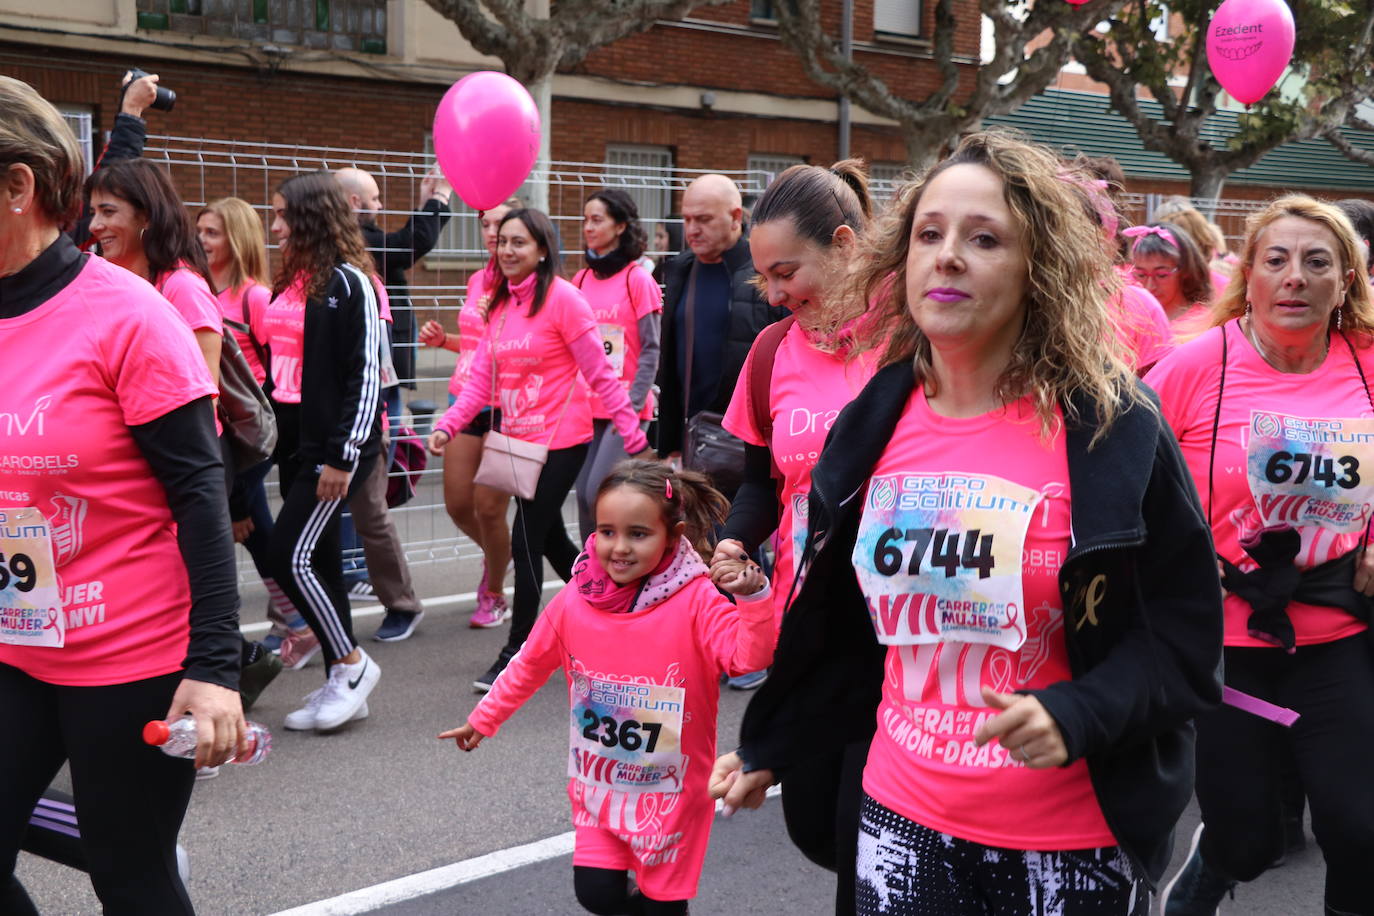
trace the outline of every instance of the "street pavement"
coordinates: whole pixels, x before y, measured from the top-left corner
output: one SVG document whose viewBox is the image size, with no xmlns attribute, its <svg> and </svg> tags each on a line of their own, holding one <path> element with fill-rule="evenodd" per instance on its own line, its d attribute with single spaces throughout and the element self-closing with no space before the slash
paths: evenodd
<svg viewBox="0 0 1374 916">
<path fill-rule="evenodd" d="M 264 916 L 566 833 L 570 828 L 565 783 L 567 716 L 561 675 L 557 675 L 493 738 L 468 755 L 434 739 L 439 730 L 462 722 L 477 699 L 470 682 L 492 662 L 505 639 L 506 630 L 469 630 L 470 601 L 447 600 L 429 609 L 415 636 L 402 643 L 382 644 L 370 640 L 381 616 L 370 601 L 357 600 L 356 633 L 383 671 L 370 701 L 371 716 L 329 736 L 283 730 L 282 719 L 324 676 L 319 659 L 300 672 L 285 672 L 269 687 L 251 717 L 273 730 L 273 750 L 264 763 L 250 767 L 224 766 L 217 778 L 198 782 L 181 838 L 191 860 L 190 894 L 202 916 Z M 694 914 L 825 914 L 834 892 L 828 874 L 807 863 L 787 842 L 778 799 L 761 809 L 718 821 Z M 492 916 L 581 913 L 572 894 L 570 855 L 562 855 L 371 911 L 392 914 L 467 914 Z M 1306 851 L 1242 889 L 1222 913 L 1284 916 L 1319 912 L 1323 869 L 1314 843 Z M 100 910 L 84 874 L 22 853 L 17 872 L 43 914 L 94 914 Z M 480 570 L 473 558 L 414 566 L 417 590 L 423 598 L 472 592 Z M 729 748 L 749 695 L 722 691 L 720 745 Z M 264 597 L 260 587 L 244 587 L 244 624 L 261 623 Z M 1178 829 L 1177 867 L 1197 818 L 1190 810 Z M 361 912 L 323 904 L 302 913 Z"/>
</svg>

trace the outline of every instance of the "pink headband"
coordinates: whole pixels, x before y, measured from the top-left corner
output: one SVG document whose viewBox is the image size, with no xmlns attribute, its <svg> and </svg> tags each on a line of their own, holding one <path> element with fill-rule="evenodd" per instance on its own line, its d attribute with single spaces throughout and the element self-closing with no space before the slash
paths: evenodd
<svg viewBox="0 0 1374 916">
<path fill-rule="evenodd" d="M 1148 235 L 1157 235 L 1177 249 L 1180 247 L 1175 235 L 1166 228 L 1155 226 L 1135 226 L 1123 230 L 1121 234 L 1129 238 L 1137 238 Z"/>
<path fill-rule="evenodd" d="M 1115 240 L 1119 223 L 1119 217 L 1116 209 L 1107 193 L 1108 182 L 1100 179 L 1092 180 L 1084 178 L 1067 169 L 1060 169 L 1057 175 L 1060 179 L 1076 186 L 1085 194 L 1095 210 L 1103 229 L 1109 240 Z"/>
</svg>

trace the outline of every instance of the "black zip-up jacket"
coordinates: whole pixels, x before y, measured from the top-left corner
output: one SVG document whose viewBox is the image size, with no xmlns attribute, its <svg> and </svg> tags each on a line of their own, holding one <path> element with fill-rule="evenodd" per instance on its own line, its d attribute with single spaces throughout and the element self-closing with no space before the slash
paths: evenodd
<svg viewBox="0 0 1374 916">
<path fill-rule="evenodd" d="M 298 460 L 311 465 L 324 464 L 352 472 L 361 457 L 378 454 L 381 434 L 379 410 L 380 388 L 380 323 L 375 292 L 370 279 L 350 264 L 336 265 L 321 296 L 308 298 L 305 308 L 301 395 L 301 421 Z"/>
<path fill-rule="evenodd" d="M 449 204 L 437 198 L 431 198 L 395 232 L 387 233 L 373 221 L 360 225 L 364 238 L 388 293 L 392 317 L 392 360 L 399 378 L 405 380 L 415 379 L 415 324 L 406 271 L 434 248 L 443 227 L 452 215 Z M 404 381 L 402 386 L 415 390 L 414 381 Z"/>
<path fill-rule="evenodd" d="M 769 306 L 753 283 L 755 273 L 747 235 L 743 234 L 736 244 L 724 253 L 723 260 L 730 275 L 731 299 L 721 372 L 714 397 L 704 410 L 725 413 L 753 341 L 764 328 L 790 314 L 785 308 Z M 658 383 L 660 388 L 658 450 L 660 458 L 681 450 L 687 418 L 679 366 L 677 362 L 676 313 L 684 304 L 688 276 L 696 259 L 692 251 L 688 248 L 668 262 L 665 271 L 665 292 Z"/>
<path fill-rule="evenodd" d="M 1174 826 L 1194 791 L 1194 716 L 1221 700 L 1222 596 L 1211 539 L 1192 480 L 1171 432 L 1157 414 L 1138 406 L 1123 414 L 1096 448 L 1087 449 L 1095 428 L 1093 406 L 1082 403 L 1077 423 L 1065 423 L 1071 498 L 1071 547 L 1059 574 L 1072 679 L 1031 692 L 1058 723 L 1071 762 L 1085 757 L 1099 804 L 1118 843 L 1152 885 L 1161 878 L 1169 860 Z M 746 709 L 739 748 L 747 769 L 783 770 L 806 755 L 810 746 L 870 739 L 874 732 L 886 648 L 878 643 L 851 562 L 867 481 L 904 410 L 915 383 L 913 366 L 908 361 L 883 368 L 836 420 L 812 477 L 805 581 L 784 617 L 772 674 Z"/>
</svg>

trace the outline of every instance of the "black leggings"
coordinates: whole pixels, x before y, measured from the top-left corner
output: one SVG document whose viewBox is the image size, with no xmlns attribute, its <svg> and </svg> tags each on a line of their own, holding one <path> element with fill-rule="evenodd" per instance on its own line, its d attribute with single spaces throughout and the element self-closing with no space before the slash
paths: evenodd
<svg viewBox="0 0 1374 916">
<path fill-rule="evenodd" d="M 1235 689 L 1296 711 L 1301 716 L 1290 729 L 1226 705 L 1198 717 L 1196 791 L 1205 827 L 1201 843 L 1204 862 L 1227 877 L 1242 881 L 1253 880 L 1281 854 L 1284 848 L 1280 787 L 1284 746 L 1290 743 L 1311 810 L 1312 829 L 1327 864 L 1325 903 L 1334 910 L 1354 914 L 1374 914 L 1374 897 L 1370 891 L 1370 867 L 1374 860 L 1374 781 L 1368 777 L 1368 761 L 1374 757 L 1374 649 L 1367 633 L 1331 642 L 1298 647 L 1292 656 L 1273 648 L 1225 647 L 1224 656 L 1225 680 Z"/>
<path fill-rule="evenodd" d="M 688 900 L 658 901 L 645 897 L 640 891 L 630 892 L 628 886 L 628 871 L 584 866 L 574 866 L 574 888 L 579 903 L 588 911 L 599 916 L 685 916 L 689 911 Z"/>
<path fill-rule="evenodd" d="M 318 501 L 316 494 L 320 473 L 316 466 L 296 464 L 297 470 L 294 479 L 287 476 L 288 464 L 281 463 L 283 504 L 275 523 L 269 548 L 276 581 L 286 595 L 302 614 L 319 640 L 328 666 L 357 648 L 352 628 L 351 609 L 343 576 L 339 533 L 341 512 L 345 500 Z M 375 455 L 360 460 L 350 481 L 348 492 L 350 497 L 368 478 L 377 459 Z"/>
<path fill-rule="evenodd" d="M 812 862 L 836 873 L 835 916 L 853 916 L 855 901 L 855 863 L 861 804 L 864 797 L 862 779 L 871 739 L 865 739 L 825 750 L 788 769 L 781 778 L 783 811 L 788 834 L 795 846 Z"/>
<path fill-rule="evenodd" d="M 0 749 L 0 837 L 0 889 L 0 900 L 15 905 L 15 912 L 26 913 L 11 881 L 20 845 L 37 801 L 64 763 L 69 761 L 86 865 L 105 914 L 190 914 L 194 911 L 178 871 L 175 853 L 177 838 L 194 782 L 194 767 L 190 760 L 170 757 L 142 742 L 141 731 L 147 721 L 164 718 L 183 675 L 176 673 L 114 686 L 68 687 L 43 683 L 8 665 L 0 664 L 0 733 L 5 736 Z"/>
<path fill-rule="evenodd" d="M 581 549 L 568 538 L 562 515 L 562 506 L 584 463 L 589 446 L 581 445 L 550 451 L 539 478 L 533 500 L 517 499 L 517 509 L 512 534 L 512 548 L 515 570 L 515 588 L 512 621 L 508 647 L 517 650 L 528 636 L 537 618 L 541 606 L 545 557 L 551 562 L 556 572 L 565 582 L 570 579 L 572 566 Z"/>
</svg>

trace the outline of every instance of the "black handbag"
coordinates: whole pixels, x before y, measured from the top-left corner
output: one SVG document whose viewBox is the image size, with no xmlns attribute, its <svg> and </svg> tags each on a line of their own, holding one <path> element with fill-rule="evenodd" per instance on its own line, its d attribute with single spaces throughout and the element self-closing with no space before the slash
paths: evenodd
<svg viewBox="0 0 1374 916">
<path fill-rule="evenodd" d="M 728 496 L 732 496 L 743 482 L 745 462 L 745 443 L 724 429 L 722 424 L 723 413 L 703 410 L 689 417 L 685 426 L 682 459 L 684 468 L 704 473 L 716 488 Z M 685 329 L 687 337 L 685 357 L 686 361 L 683 400 L 685 413 L 690 404 L 694 341 L 695 292 L 698 264 L 694 262 L 690 272 L 685 303 L 686 310 Z"/>
</svg>

